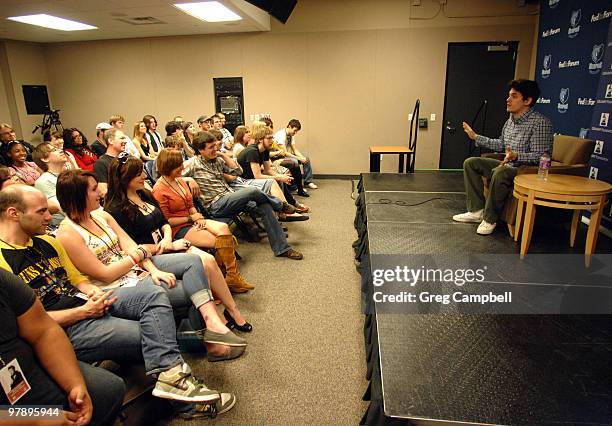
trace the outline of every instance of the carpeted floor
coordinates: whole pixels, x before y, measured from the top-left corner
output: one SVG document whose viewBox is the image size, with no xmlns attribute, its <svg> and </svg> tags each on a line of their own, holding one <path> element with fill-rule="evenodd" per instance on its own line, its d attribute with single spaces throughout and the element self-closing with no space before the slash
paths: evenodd
<svg viewBox="0 0 612 426">
<path fill-rule="evenodd" d="M 347 180 L 318 180 L 318 190 L 309 190 L 311 197 L 297 199 L 313 208 L 308 222 L 288 223 L 290 244 L 305 255 L 302 261 L 274 257 L 265 238 L 259 244 L 240 242 L 239 251 L 243 258 L 240 264 L 242 274 L 258 288 L 248 293 L 234 296 L 243 314 L 254 327 L 254 332 L 245 335 L 249 343 L 247 351 L 241 358 L 230 361 L 211 363 L 199 356 L 186 356 L 187 361 L 210 388 L 234 392 L 237 397 L 236 406 L 229 412 L 201 422 L 227 425 L 282 424 L 358 424 L 367 405 L 360 400 L 366 388 L 363 334 L 363 318 L 360 305 L 360 280 L 354 265 L 351 244 L 356 235 L 352 224 L 355 210 L 351 195 L 351 182 Z M 170 425 L 195 424 L 177 418 Z"/>
</svg>

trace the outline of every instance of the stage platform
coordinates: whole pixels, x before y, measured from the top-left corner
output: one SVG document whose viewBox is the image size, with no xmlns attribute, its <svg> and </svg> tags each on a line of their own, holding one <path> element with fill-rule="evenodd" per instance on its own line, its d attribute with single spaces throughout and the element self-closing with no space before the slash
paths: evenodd
<svg viewBox="0 0 612 426">
<path fill-rule="evenodd" d="M 526 289 L 547 288 L 544 297 L 564 296 L 557 301 L 561 310 L 569 306 L 568 300 L 580 292 L 593 291 L 589 285 L 598 280 L 608 281 L 609 271 L 604 255 L 592 266 L 595 270 L 586 283 L 580 283 L 580 266 L 551 261 L 547 254 L 564 255 L 552 259 L 583 259 L 586 226 L 581 226 L 574 249 L 569 247 L 569 225 L 558 223 L 565 217 L 538 210 L 532 242 L 526 261 L 519 261 L 519 245 L 509 236 L 505 226 L 499 226 L 492 236 L 480 236 L 475 233 L 476 224 L 453 223 L 452 215 L 466 210 L 462 174 L 450 172 L 424 172 L 412 174 L 362 174 L 359 186 L 355 224 L 359 237 L 354 246 L 362 279 L 362 290 L 365 319 L 364 329 L 369 387 L 364 398 L 371 402 L 362 420 L 362 424 L 417 424 L 425 422 L 524 425 L 561 425 L 612 424 L 612 317 L 605 315 L 540 315 L 541 305 Z M 521 314 L 476 314 L 464 307 L 451 304 L 436 307 L 420 305 L 412 310 L 374 301 L 372 295 L 383 287 L 373 285 L 372 272 L 399 261 L 417 269 L 422 262 L 474 262 L 480 255 L 489 262 L 487 282 L 471 288 L 474 293 L 493 282 L 516 290 L 525 303 L 518 308 Z M 612 300 L 612 292 L 602 284 L 593 306 L 600 302 L 604 313 Z M 600 234 L 596 253 L 612 253 L 612 241 Z M 428 283 L 430 291 L 439 283 Z M 453 291 L 447 287 L 441 292 Z"/>
</svg>

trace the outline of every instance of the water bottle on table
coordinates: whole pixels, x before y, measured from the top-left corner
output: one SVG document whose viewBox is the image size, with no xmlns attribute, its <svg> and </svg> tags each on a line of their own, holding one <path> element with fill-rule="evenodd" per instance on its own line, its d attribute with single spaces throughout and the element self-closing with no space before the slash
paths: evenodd
<svg viewBox="0 0 612 426">
<path fill-rule="evenodd" d="M 545 153 L 540 157 L 538 173 L 538 178 L 541 180 L 547 181 L 548 175 L 549 170 L 551 165 L 551 158 L 549 154 Z"/>
</svg>

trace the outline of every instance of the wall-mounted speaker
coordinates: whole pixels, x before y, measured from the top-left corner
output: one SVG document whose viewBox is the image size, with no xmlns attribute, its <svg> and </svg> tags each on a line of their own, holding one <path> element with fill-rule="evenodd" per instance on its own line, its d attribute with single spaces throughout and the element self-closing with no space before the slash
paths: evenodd
<svg viewBox="0 0 612 426">
<path fill-rule="evenodd" d="M 47 89 L 46 85 L 22 85 L 22 89 L 27 113 L 29 115 L 40 115 L 50 113 L 50 106 Z"/>
<path fill-rule="evenodd" d="M 284 24 L 286 23 L 297 3 L 297 0 L 248 0 L 246 1 L 261 9 L 267 12 L 278 20 Z"/>
</svg>

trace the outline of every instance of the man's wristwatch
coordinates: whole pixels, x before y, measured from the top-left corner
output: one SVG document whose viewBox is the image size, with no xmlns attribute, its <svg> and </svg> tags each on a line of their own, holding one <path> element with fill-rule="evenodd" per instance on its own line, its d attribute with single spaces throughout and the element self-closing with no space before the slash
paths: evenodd
<svg viewBox="0 0 612 426">
<path fill-rule="evenodd" d="M 191 215 L 189 215 L 188 218 L 188 223 L 193 223 L 194 221 Z"/>
</svg>

